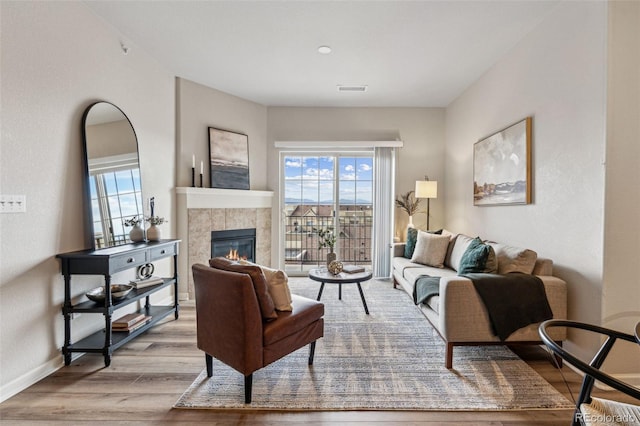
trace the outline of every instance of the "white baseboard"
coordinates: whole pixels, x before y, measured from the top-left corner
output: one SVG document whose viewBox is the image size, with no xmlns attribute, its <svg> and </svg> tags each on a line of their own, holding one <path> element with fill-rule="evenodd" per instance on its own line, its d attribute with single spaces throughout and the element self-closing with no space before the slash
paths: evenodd
<svg viewBox="0 0 640 426">
<path fill-rule="evenodd" d="M 64 366 L 63 358 L 61 355 L 19 377 L 1 387 L 0 388 L 0 403 L 8 399 L 22 391 L 58 370 Z"/>
<path fill-rule="evenodd" d="M 4 385 L 5 386 L 0 386 L 0 403 L 8 399 L 31 386 L 39 381 L 52 374 L 64 366 L 64 360 L 62 355 L 60 355 L 55 358 Z M 162 305 L 173 305 L 173 296 L 168 296 L 153 304 Z M 83 353 L 72 353 L 72 361 L 85 354 Z"/>
</svg>

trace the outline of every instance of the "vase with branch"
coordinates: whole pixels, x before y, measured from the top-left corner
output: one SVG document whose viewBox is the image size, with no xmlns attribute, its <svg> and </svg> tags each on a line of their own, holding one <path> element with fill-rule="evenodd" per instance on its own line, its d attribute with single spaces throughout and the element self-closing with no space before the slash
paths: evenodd
<svg viewBox="0 0 640 426">
<path fill-rule="evenodd" d="M 133 216 L 123 222 L 126 227 L 130 227 L 132 228 L 129 233 L 129 237 L 132 242 L 139 242 L 144 240 L 144 230 L 140 226 L 142 220 L 137 216 Z"/>
<path fill-rule="evenodd" d="M 337 238 L 331 229 L 326 229 L 322 228 L 317 231 L 318 239 L 318 249 L 328 248 L 330 253 L 327 253 L 327 266 L 333 261 L 337 259 L 336 253 L 334 253 L 334 249 Z"/>
<path fill-rule="evenodd" d="M 401 208 L 406 211 L 409 216 L 409 222 L 408 227 L 413 227 L 413 223 L 412 220 L 413 216 L 418 210 L 421 200 L 414 196 L 414 192 L 413 190 L 401 195 L 400 194 L 400 198 L 396 198 L 395 203 L 397 207 Z"/>
<path fill-rule="evenodd" d="M 147 235 L 147 239 L 150 241 L 159 241 L 161 238 L 161 230 L 157 227 L 167 221 L 163 217 L 155 216 L 150 216 L 146 218 L 145 217 L 145 221 L 149 223 L 150 227 L 146 229 Z"/>
</svg>

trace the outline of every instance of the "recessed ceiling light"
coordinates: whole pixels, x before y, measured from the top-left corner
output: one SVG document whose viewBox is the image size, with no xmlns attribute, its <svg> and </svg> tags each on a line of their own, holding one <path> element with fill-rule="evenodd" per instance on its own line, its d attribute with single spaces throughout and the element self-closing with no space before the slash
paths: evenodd
<svg viewBox="0 0 640 426">
<path fill-rule="evenodd" d="M 331 47 L 324 45 L 318 47 L 318 52 L 322 54 L 327 54 L 331 53 L 332 50 Z"/>
</svg>

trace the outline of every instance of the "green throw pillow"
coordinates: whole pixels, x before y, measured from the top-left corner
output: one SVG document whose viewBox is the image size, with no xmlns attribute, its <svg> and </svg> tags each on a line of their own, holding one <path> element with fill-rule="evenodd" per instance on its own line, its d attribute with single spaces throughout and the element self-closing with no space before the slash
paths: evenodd
<svg viewBox="0 0 640 426">
<path fill-rule="evenodd" d="M 492 250 L 492 247 L 483 243 L 479 237 L 475 237 L 471 242 L 463 254 L 461 258 L 458 270 L 458 275 L 469 273 L 481 273 L 490 272 L 486 270 L 487 265 L 487 261 L 489 258 Z"/>
<path fill-rule="evenodd" d="M 404 255 L 405 258 L 411 259 L 415 250 L 417 240 L 418 228 L 407 228 L 407 240 L 405 244 L 405 248 Z"/>
</svg>

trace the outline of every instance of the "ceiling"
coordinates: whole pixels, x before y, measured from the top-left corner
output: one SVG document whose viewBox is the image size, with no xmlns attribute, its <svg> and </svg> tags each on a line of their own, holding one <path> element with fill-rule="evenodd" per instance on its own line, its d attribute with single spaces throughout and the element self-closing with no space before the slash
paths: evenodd
<svg viewBox="0 0 640 426">
<path fill-rule="evenodd" d="M 213 1 L 99 1 L 85 1 L 88 7 L 118 30 L 131 54 L 136 48 L 145 51 L 175 75 L 267 106 L 445 107 L 457 97 L 547 16 L 560 0 L 384 1 Z M 339 92 L 336 85 L 367 85 L 366 92 Z M 332 48 L 331 54 L 319 54 L 316 48 L 326 44 Z"/>
</svg>

